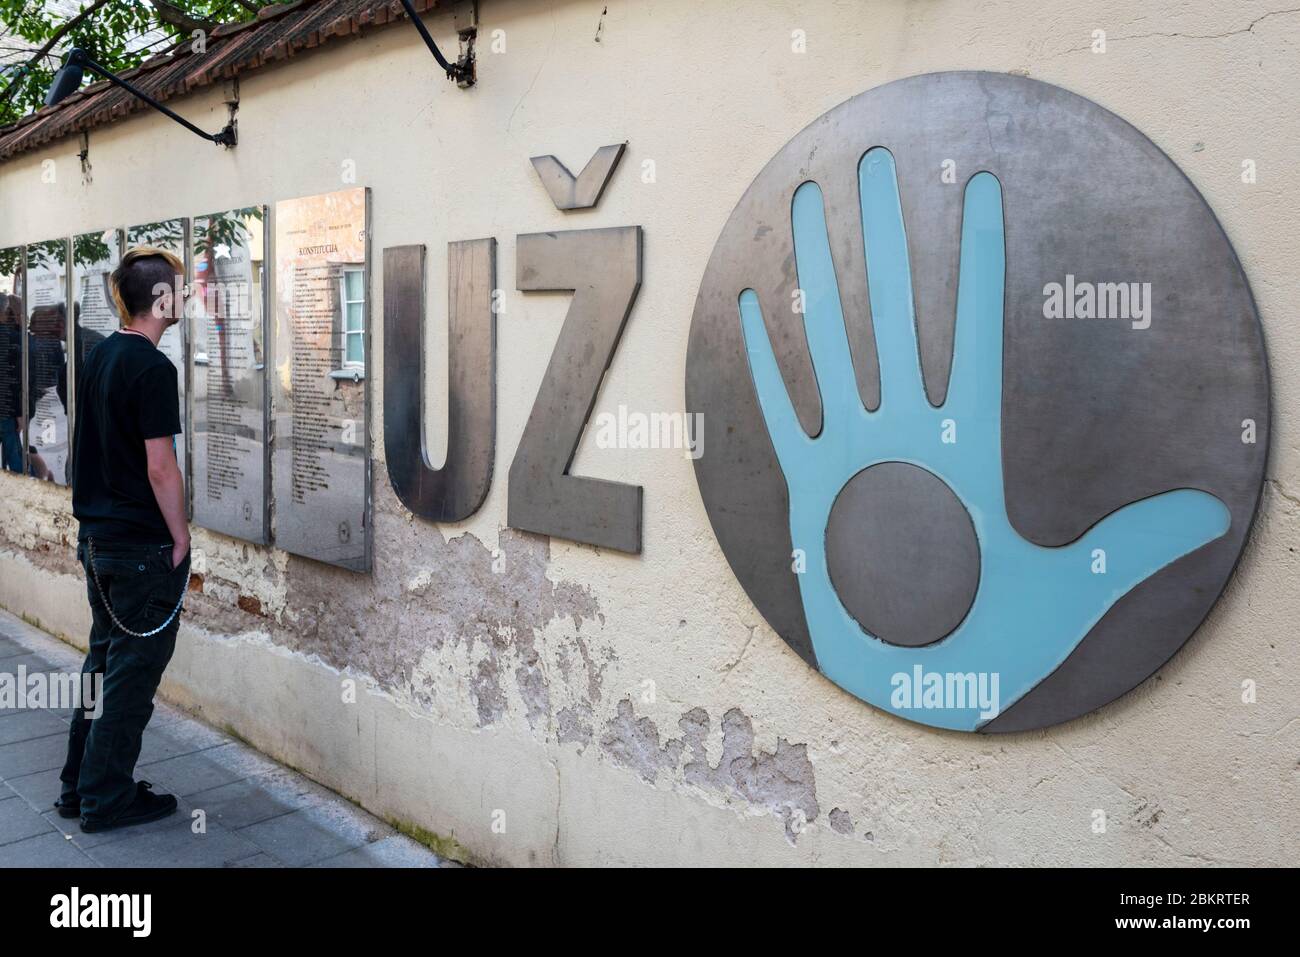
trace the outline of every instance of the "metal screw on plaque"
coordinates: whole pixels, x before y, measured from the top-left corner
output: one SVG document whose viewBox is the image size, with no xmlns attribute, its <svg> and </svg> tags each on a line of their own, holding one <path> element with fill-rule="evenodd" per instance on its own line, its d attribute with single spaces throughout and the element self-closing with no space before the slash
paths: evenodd
<svg viewBox="0 0 1300 957">
<path fill-rule="evenodd" d="M 345 520 L 338 525 L 338 536 L 341 543 L 346 544 L 350 542 L 351 536 L 350 524 Z"/>
</svg>

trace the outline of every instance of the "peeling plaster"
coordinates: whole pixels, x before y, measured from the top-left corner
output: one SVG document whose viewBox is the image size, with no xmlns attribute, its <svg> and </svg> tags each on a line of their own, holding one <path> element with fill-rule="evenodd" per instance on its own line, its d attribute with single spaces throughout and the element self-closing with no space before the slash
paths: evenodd
<svg viewBox="0 0 1300 957">
<path fill-rule="evenodd" d="M 705 792 L 721 796 L 728 804 L 737 799 L 751 809 L 766 810 L 783 821 L 787 838 L 793 845 L 802 829 L 816 819 L 819 813 L 814 770 L 805 743 L 793 744 L 779 737 L 774 753 L 756 749 L 752 719 L 738 708 L 730 708 L 722 715 L 722 755 L 717 765 L 710 765 L 705 744 L 712 724 L 708 712 L 699 706 L 686 712 L 677 721 L 683 736 L 661 743 L 659 729 L 649 717 L 636 718 L 630 698 L 619 701 L 615 717 L 608 722 L 601 740 L 601 749 L 617 763 L 635 770 L 647 784 L 655 784 L 662 770 Z"/>
<path fill-rule="evenodd" d="M 471 682 L 474 703 L 477 710 L 479 725 L 484 726 L 493 724 L 505 714 L 508 704 L 500 683 L 500 679 L 495 660 L 485 659 L 479 662 L 477 671 Z"/>
<path fill-rule="evenodd" d="M 596 667 L 578 630 L 599 616 L 599 606 L 590 588 L 548 579 L 549 541 L 543 537 L 504 528 L 499 535 L 499 559 L 494 563 L 494 549 L 468 533 L 446 541 L 436 527 L 411 517 L 397 502 L 386 481 L 377 487 L 375 515 L 377 548 L 372 576 L 361 576 L 288 555 L 283 568 L 254 560 L 256 571 L 272 594 L 260 602 L 276 619 L 269 628 L 276 642 L 292 650 L 315 655 L 337 668 L 349 667 L 370 674 L 384 691 L 409 695 L 416 704 L 428 710 L 438 695 L 427 660 L 462 662 L 450 652 L 461 651 L 473 664 L 468 686 L 480 727 L 502 720 L 509 711 L 510 691 L 521 697 L 528 726 L 546 732 L 553 712 L 541 634 L 553 622 L 572 627 L 581 659 Z M 231 614 L 231 594 L 249 585 L 246 568 L 227 569 L 225 581 L 211 563 L 204 584 L 205 597 L 220 597 L 223 602 L 196 602 L 190 610 L 196 622 L 216 631 L 238 632 L 249 625 Z M 599 697 L 599 670 L 584 677 L 589 696 Z M 237 597 L 233 602 L 247 610 L 249 602 Z"/>
<path fill-rule="evenodd" d="M 557 716 L 557 740 L 558 744 L 575 743 L 583 747 L 591 742 L 593 735 L 593 718 L 592 709 L 585 705 L 570 705 L 560 710 Z"/>
</svg>

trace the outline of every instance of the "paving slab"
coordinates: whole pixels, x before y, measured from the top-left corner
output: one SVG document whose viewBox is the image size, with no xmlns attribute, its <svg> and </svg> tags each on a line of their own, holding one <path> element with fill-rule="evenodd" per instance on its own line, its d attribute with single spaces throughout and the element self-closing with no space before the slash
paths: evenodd
<svg viewBox="0 0 1300 957">
<path fill-rule="evenodd" d="M 22 740 L 0 746 L 0 778 L 5 780 L 39 771 L 63 767 L 67 753 L 67 732 L 45 733 L 41 736 Z"/>
<path fill-rule="evenodd" d="M 277 861 L 264 852 L 260 852 L 251 857 L 243 859 L 232 864 L 230 866 L 234 868 L 283 868 L 285 865 Z"/>
<path fill-rule="evenodd" d="M 75 868 L 100 866 L 82 851 L 58 833 L 52 832 L 13 843 L 0 846 L 0 867 L 13 868 L 19 867 L 34 868 Z"/>
<path fill-rule="evenodd" d="M 15 777 L 5 778 L 5 784 L 40 813 L 50 810 L 53 802 L 61 794 L 61 784 L 59 777 L 62 767 L 61 763 L 58 767 Z"/>
<path fill-rule="evenodd" d="M 152 764 L 172 758 L 202 751 L 212 747 L 205 741 L 196 741 L 191 738 L 179 737 L 162 728 L 154 729 L 152 721 L 143 740 L 138 765 Z"/>
<path fill-rule="evenodd" d="M 298 810 L 302 805 L 279 796 L 268 789 L 265 783 L 256 778 L 250 778 L 224 785 L 191 795 L 187 798 L 192 805 L 205 811 L 209 821 L 215 821 L 229 828 L 238 829 Z"/>
<path fill-rule="evenodd" d="M 241 780 L 243 776 L 208 757 L 205 750 L 146 764 L 137 764 L 136 773 L 137 779 L 151 781 L 155 791 L 170 793 L 180 796 L 186 796 Z"/>
<path fill-rule="evenodd" d="M 69 725 L 59 713 L 47 710 L 32 709 L 23 711 L 0 723 L 0 746 L 52 734 L 68 734 Z"/>
<path fill-rule="evenodd" d="M 451 863 L 443 861 L 436 863 L 430 862 L 426 855 L 412 853 L 411 842 L 390 837 L 376 842 L 352 849 L 334 857 L 312 864 L 313 868 L 382 868 L 386 867 L 423 868 L 446 866 Z"/>
<path fill-rule="evenodd" d="M 273 857 L 291 866 L 306 866 L 364 845 L 363 840 L 343 835 L 320 824 L 304 810 L 272 818 L 240 829 L 237 833 L 255 843 Z"/>
<path fill-rule="evenodd" d="M 51 665 L 46 659 L 41 656 L 29 653 L 8 656 L 0 659 L 0 675 L 8 675 L 15 679 L 21 675 L 30 676 L 34 674 L 62 670 Z M 76 670 L 79 674 L 80 666 Z"/>
<path fill-rule="evenodd" d="M 21 798 L 15 795 L 0 801 L 0 860 L 3 860 L 3 846 L 42 834 L 49 833 L 52 829 L 50 824 L 34 809 Z"/>
<path fill-rule="evenodd" d="M 171 826 L 133 834 L 125 839 L 87 848 L 84 853 L 95 862 L 108 867 L 157 867 L 160 860 L 167 860 L 167 867 L 224 867 L 258 853 L 258 847 L 222 826 L 208 826 L 204 832 L 194 833 L 190 818 L 177 815 L 167 820 L 174 822 Z"/>
</svg>

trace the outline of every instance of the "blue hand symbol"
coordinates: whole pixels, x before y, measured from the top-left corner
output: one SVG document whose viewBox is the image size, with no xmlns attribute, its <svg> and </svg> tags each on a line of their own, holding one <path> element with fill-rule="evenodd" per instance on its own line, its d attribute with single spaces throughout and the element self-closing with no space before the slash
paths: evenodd
<svg viewBox="0 0 1300 957">
<path fill-rule="evenodd" d="M 1231 516 L 1221 500 L 1192 488 L 1170 491 L 1120 508 L 1069 545 L 1050 549 L 1025 541 L 1010 524 L 1005 508 L 1001 448 L 1001 419 L 1005 253 L 1001 188 L 995 176 L 984 171 L 970 178 L 965 191 L 952 374 L 944 406 L 935 409 L 925 398 L 917 349 L 910 268 L 893 157 L 882 147 L 868 151 L 859 164 L 860 199 L 870 298 L 880 368 L 881 400 L 876 412 L 865 410 L 856 387 L 819 186 L 807 181 L 795 191 L 792 213 L 796 268 L 804 298 L 804 325 L 825 414 L 822 432 L 812 439 L 802 430 L 784 387 L 754 290 L 745 289 L 738 299 L 743 332 L 756 394 L 789 491 L 791 541 L 807 562 L 799 581 L 802 604 L 820 668 L 834 683 L 878 707 L 934 726 L 971 731 L 1022 696 L 1060 664 L 1114 603 L 1161 568 L 1227 532 Z M 948 485 L 969 513 L 980 549 L 980 575 L 972 606 L 960 624 L 943 639 L 917 648 L 891 644 L 865 632 L 839 599 L 827 570 L 827 520 L 840 490 L 866 467 L 896 461 L 924 469 Z M 899 700 L 895 676 L 917 674 L 994 676 L 997 700 L 992 711 L 974 700 L 919 714 L 913 700 Z M 945 419 L 957 424 L 960 442 L 942 443 Z M 1096 573 L 1094 550 L 1105 550 L 1105 574 Z"/>
</svg>

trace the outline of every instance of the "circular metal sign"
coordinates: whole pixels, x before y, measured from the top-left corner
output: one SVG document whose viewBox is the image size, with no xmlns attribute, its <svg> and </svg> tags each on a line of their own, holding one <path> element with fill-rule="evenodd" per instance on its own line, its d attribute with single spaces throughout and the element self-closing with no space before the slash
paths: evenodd
<svg viewBox="0 0 1300 957">
<path fill-rule="evenodd" d="M 1269 429 L 1268 371 L 1259 319 L 1242 269 L 1215 215 L 1178 167 L 1134 127 L 1086 99 L 1041 82 L 1010 75 L 963 72 L 916 76 L 863 93 L 825 114 L 793 138 L 766 166 L 735 208 L 713 251 L 696 304 L 687 356 L 686 408 L 702 414 L 703 441 L 695 472 L 714 531 L 740 583 L 778 635 L 835 683 L 878 708 L 931 726 L 972 731 L 1014 731 L 1047 726 L 1094 710 L 1139 684 L 1174 654 L 1208 614 L 1240 556 L 1262 489 Z"/>
</svg>

